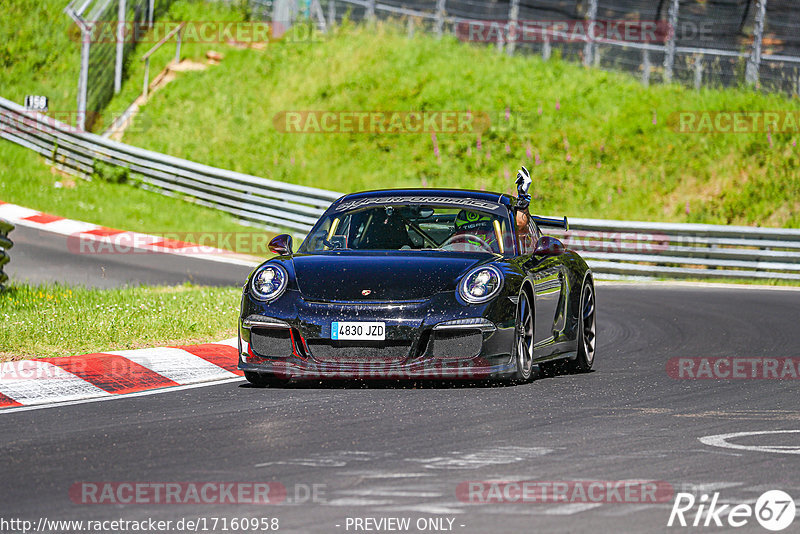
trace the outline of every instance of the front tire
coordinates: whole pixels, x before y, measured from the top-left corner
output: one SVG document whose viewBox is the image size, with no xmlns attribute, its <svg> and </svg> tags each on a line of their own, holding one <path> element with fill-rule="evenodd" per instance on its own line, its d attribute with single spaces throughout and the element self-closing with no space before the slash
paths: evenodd
<svg viewBox="0 0 800 534">
<path fill-rule="evenodd" d="M 569 370 L 576 372 L 586 372 L 592 369 L 595 357 L 596 339 L 596 310 L 594 288 L 591 280 L 587 278 L 581 291 L 581 297 L 579 311 L 579 318 L 577 342 L 578 347 L 576 359 L 568 363 Z"/>
<path fill-rule="evenodd" d="M 519 383 L 525 383 L 531 380 L 533 372 L 534 320 L 530 301 L 527 292 L 522 291 L 518 300 L 516 318 L 514 346 L 513 351 L 515 362 L 515 372 L 511 378 L 512 382 Z"/>
<path fill-rule="evenodd" d="M 288 378 L 279 377 L 272 374 L 267 374 L 250 371 L 245 371 L 244 374 L 247 381 L 253 386 L 262 388 L 265 387 L 276 387 L 285 385 L 289 382 Z"/>
</svg>

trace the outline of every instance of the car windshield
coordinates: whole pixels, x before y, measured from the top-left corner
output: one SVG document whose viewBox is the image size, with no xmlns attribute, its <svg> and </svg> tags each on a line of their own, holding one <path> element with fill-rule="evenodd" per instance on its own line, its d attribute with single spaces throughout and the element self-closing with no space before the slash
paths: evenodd
<svg viewBox="0 0 800 534">
<path fill-rule="evenodd" d="M 462 252 L 482 252 L 500 254 L 513 249 L 513 238 L 507 220 L 493 213 L 472 208 L 462 209 L 456 207 L 419 204 L 385 205 L 330 214 L 321 219 L 306 239 L 300 249 L 301 253 L 341 250 L 438 250 Z"/>
</svg>

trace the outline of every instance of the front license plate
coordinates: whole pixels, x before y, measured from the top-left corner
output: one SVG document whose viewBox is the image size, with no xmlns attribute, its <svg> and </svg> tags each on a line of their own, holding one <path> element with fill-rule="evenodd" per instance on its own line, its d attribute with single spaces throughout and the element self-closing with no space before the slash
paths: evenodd
<svg viewBox="0 0 800 534">
<path fill-rule="evenodd" d="M 333 322 L 331 326 L 331 340 L 385 340 L 385 322 Z"/>
</svg>

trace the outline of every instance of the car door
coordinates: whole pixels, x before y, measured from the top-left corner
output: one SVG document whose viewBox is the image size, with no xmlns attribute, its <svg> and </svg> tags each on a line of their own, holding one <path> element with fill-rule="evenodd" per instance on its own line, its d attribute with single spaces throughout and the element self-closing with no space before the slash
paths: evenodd
<svg viewBox="0 0 800 534">
<path fill-rule="evenodd" d="M 532 220 L 528 220 L 528 227 L 520 235 L 520 251 L 527 256 L 524 265 L 525 269 L 533 280 L 535 296 L 534 301 L 534 315 L 535 325 L 534 332 L 535 354 L 536 358 L 548 356 L 556 350 L 555 341 L 557 326 L 560 316 L 559 308 L 564 289 L 563 265 L 560 256 L 539 256 L 534 253 L 536 244 L 541 237 L 541 232 Z"/>
</svg>

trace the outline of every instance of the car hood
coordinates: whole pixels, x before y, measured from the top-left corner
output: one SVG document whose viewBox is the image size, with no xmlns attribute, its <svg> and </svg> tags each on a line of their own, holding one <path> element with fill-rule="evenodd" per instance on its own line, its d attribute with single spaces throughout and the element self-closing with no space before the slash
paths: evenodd
<svg viewBox="0 0 800 534">
<path fill-rule="evenodd" d="M 425 300 L 441 291 L 454 290 L 458 279 L 471 267 L 491 261 L 495 257 L 482 253 L 418 252 L 348 253 L 331 252 L 322 254 L 295 256 L 292 261 L 299 290 L 304 299 L 322 301 L 394 301 Z"/>
</svg>

